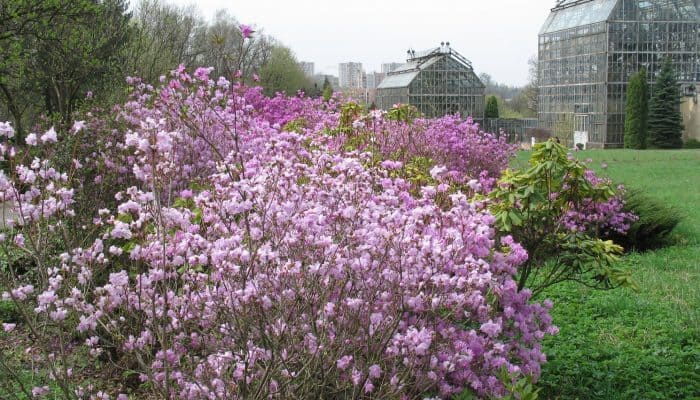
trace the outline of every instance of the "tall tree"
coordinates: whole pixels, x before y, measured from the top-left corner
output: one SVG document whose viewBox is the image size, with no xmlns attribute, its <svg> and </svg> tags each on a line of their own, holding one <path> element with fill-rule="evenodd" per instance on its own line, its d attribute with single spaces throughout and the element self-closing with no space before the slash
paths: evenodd
<svg viewBox="0 0 700 400">
<path fill-rule="evenodd" d="M 324 76 L 323 88 L 323 92 L 322 94 L 323 98 L 326 102 L 330 100 L 333 94 L 333 89 L 329 81 L 327 75 L 325 78 Z"/>
<path fill-rule="evenodd" d="M 133 39 L 129 44 L 126 69 L 126 73 L 133 76 L 137 76 L 150 83 L 156 82 L 159 77 L 174 69 L 180 64 L 192 66 L 197 58 L 202 56 L 203 49 L 198 49 L 194 44 L 197 35 L 203 35 L 206 28 L 204 21 L 197 15 L 194 6 L 184 7 L 178 7 L 168 3 L 164 3 L 159 0 L 142 0 L 135 6 L 132 21 L 135 31 Z"/>
<path fill-rule="evenodd" d="M 278 92 L 283 92 L 289 95 L 293 95 L 299 90 L 309 89 L 312 85 L 310 81 L 304 73 L 291 50 L 283 46 L 275 46 L 272 50 L 270 60 L 260 71 L 260 79 L 266 95 L 272 96 Z"/>
<path fill-rule="evenodd" d="M 682 145 L 682 117 L 680 111 L 680 90 L 675 76 L 675 72 L 670 58 L 667 58 L 657 78 L 654 86 L 649 108 L 648 130 L 651 145 L 658 148 L 680 148 Z"/>
<path fill-rule="evenodd" d="M 523 93 L 526 98 L 527 103 L 527 107 L 530 111 L 531 115 L 537 116 L 538 111 L 539 93 L 539 89 L 540 81 L 539 77 L 538 60 L 537 56 L 535 55 L 528 60 L 529 72 L 529 81 L 523 90 Z"/>
<path fill-rule="evenodd" d="M 82 18 L 88 11 L 84 3 L 80 1 L 52 0 L 0 0 L 0 119 L 12 120 L 19 141 L 25 132 L 24 126 L 30 125 L 42 108 L 37 100 L 41 98 L 41 85 L 37 78 L 38 72 L 32 62 L 36 60 L 38 55 L 38 46 L 54 37 L 54 26 L 62 20 Z"/>
<path fill-rule="evenodd" d="M 0 115 L 4 109 L 12 119 L 18 133 L 18 140 L 24 134 L 25 128 L 35 122 L 39 114 L 55 114 L 67 123 L 79 100 L 83 98 L 86 92 L 105 93 L 113 84 L 123 64 L 123 48 L 129 37 L 129 17 L 126 0 L 0 0 Z"/>
<path fill-rule="evenodd" d="M 627 95 L 625 112 L 624 147 L 634 149 L 646 149 L 647 137 L 648 109 L 648 90 L 646 70 L 642 69 L 631 78 L 627 90 Z"/>
<path fill-rule="evenodd" d="M 196 61 L 197 64 L 214 68 L 213 76 L 225 76 L 229 78 L 239 70 L 246 78 L 256 71 L 260 71 L 262 67 L 270 61 L 274 45 L 274 41 L 257 30 L 252 37 L 244 41 L 240 29 L 240 24 L 224 10 L 219 10 L 213 23 L 204 27 L 202 31 L 198 33 L 194 44 L 199 54 Z"/>
<path fill-rule="evenodd" d="M 498 99 L 494 96 L 489 96 L 487 99 L 485 107 L 485 118 L 499 118 L 499 114 Z"/>
<path fill-rule="evenodd" d="M 65 122 L 69 121 L 79 101 L 84 98 L 86 92 L 93 92 L 111 101 L 111 95 L 121 84 L 124 75 L 125 49 L 130 37 L 130 15 L 127 11 L 128 5 L 127 0 L 77 1 L 83 3 L 85 12 L 80 18 L 62 18 L 55 20 L 49 39 L 38 44 L 35 70 L 39 72 L 37 78 L 42 81 L 43 94 L 46 110 L 49 114 L 56 114 Z"/>
</svg>

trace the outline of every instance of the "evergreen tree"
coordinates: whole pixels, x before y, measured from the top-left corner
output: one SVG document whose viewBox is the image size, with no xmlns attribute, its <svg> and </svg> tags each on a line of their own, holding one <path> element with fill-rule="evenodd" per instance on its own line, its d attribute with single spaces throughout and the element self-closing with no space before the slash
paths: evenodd
<svg viewBox="0 0 700 400">
<path fill-rule="evenodd" d="M 649 108 L 648 128 L 650 143 L 652 146 L 660 148 L 680 148 L 682 145 L 682 117 L 680 111 L 680 92 L 671 60 L 667 58 L 658 76 L 654 86 Z"/>
<path fill-rule="evenodd" d="M 485 107 L 485 118 L 499 118 L 498 99 L 494 96 L 489 96 L 487 99 Z"/>
<path fill-rule="evenodd" d="M 330 100 L 333 94 L 333 89 L 327 77 L 324 78 L 323 89 L 323 98 L 326 102 Z"/>
<path fill-rule="evenodd" d="M 648 103 L 648 87 L 646 79 L 646 70 L 642 69 L 630 79 L 627 91 L 624 139 L 624 147 L 634 149 L 642 149 L 646 148 L 647 137 Z"/>
</svg>

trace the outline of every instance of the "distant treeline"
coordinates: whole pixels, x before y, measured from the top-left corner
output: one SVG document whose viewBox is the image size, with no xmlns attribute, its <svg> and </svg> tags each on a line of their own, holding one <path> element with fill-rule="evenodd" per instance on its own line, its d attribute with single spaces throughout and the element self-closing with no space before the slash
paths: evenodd
<svg viewBox="0 0 700 400">
<path fill-rule="evenodd" d="M 502 118 L 528 118 L 537 117 L 538 99 L 538 81 L 537 58 L 533 57 L 528 60 L 528 67 L 529 73 L 528 82 L 524 87 L 512 86 L 494 81 L 490 75 L 486 73 L 481 73 L 479 77 L 485 86 L 485 92 L 487 96 L 493 96 L 497 99 L 498 116 Z"/>
<path fill-rule="evenodd" d="M 244 41 L 236 18 L 221 10 L 210 23 L 200 16 L 194 7 L 179 7 L 157 0 L 141 0 L 130 11 L 126 0 L 0 0 L 0 121 L 11 120 L 20 137 L 25 134 L 42 118 L 48 117 L 58 123 L 69 123 L 77 110 L 113 104 L 124 99 L 126 92 L 125 76 L 138 76 L 148 83 L 156 83 L 160 77 L 181 64 L 188 67 L 209 66 L 214 68 L 212 75 L 231 77 L 240 69 L 244 77 L 258 75 L 267 95 L 280 91 L 292 94 L 301 89 L 312 95 L 320 94 L 300 68 L 292 51 L 273 38 L 259 31 Z"/>
</svg>

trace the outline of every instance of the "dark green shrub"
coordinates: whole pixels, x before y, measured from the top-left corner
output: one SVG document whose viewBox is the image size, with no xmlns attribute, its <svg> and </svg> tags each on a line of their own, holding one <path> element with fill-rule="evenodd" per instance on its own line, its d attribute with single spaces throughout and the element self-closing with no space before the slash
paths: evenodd
<svg viewBox="0 0 700 400">
<path fill-rule="evenodd" d="M 641 190 L 628 190 L 625 195 L 625 211 L 634 213 L 640 218 L 632 224 L 626 235 L 613 234 L 608 238 L 620 245 L 627 251 L 634 250 L 643 251 L 660 248 L 669 245 L 672 241 L 670 234 L 682 219 L 681 213 L 674 208 L 656 199 L 646 195 Z"/>
<path fill-rule="evenodd" d="M 14 302 L 7 300 L 0 300 L 0 323 L 17 323 L 21 321 L 21 316 Z"/>
<path fill-rule="evenodd" d="M 684 143 L 683 148 L 688 149 L 700 149 L 700 141 L 699 141 L 695 139 L 689 139 Z"/>
<path fill-rule="evenodd" d="M 485 111 L 485 118 L 499 118 L 499 112 L 498 99 L 494 96 L 488 96 L 486 100 Z"/>
</svg>

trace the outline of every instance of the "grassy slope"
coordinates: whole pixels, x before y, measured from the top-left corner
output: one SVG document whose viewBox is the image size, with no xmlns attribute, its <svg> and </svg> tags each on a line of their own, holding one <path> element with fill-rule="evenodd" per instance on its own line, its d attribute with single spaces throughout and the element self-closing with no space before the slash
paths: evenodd
<svg viewBox="0 0 700 400">
<path fill-rule="evenodd" d="M 700 399 L 700 151 L 641 151 L 608 150 L 580 152 L 576 154 L 579 159 L 593 158 L 592 167 L 600 171 L 604 162 L 608 166 L 602 173 L 627 186 L 637 188 L 682 210 L 685 219 L 675 232 L 679 240 L 675 246 L 652 252 L 627 256 L 625 260 L 634 270 L 641 289 L 638 294 L 630 290 L 596 291 L 567 284 L 552 289 L 544 295 L 556 301 L 553 316 L 561 331 L 559 335 L 546 341 L 545 348 L 549 361 L 544 368 L 540 384 L 543 398 L 580 399 Z M 518 156 L 518 164 L 528 157 L 526 153 Z"/>
</svg>

